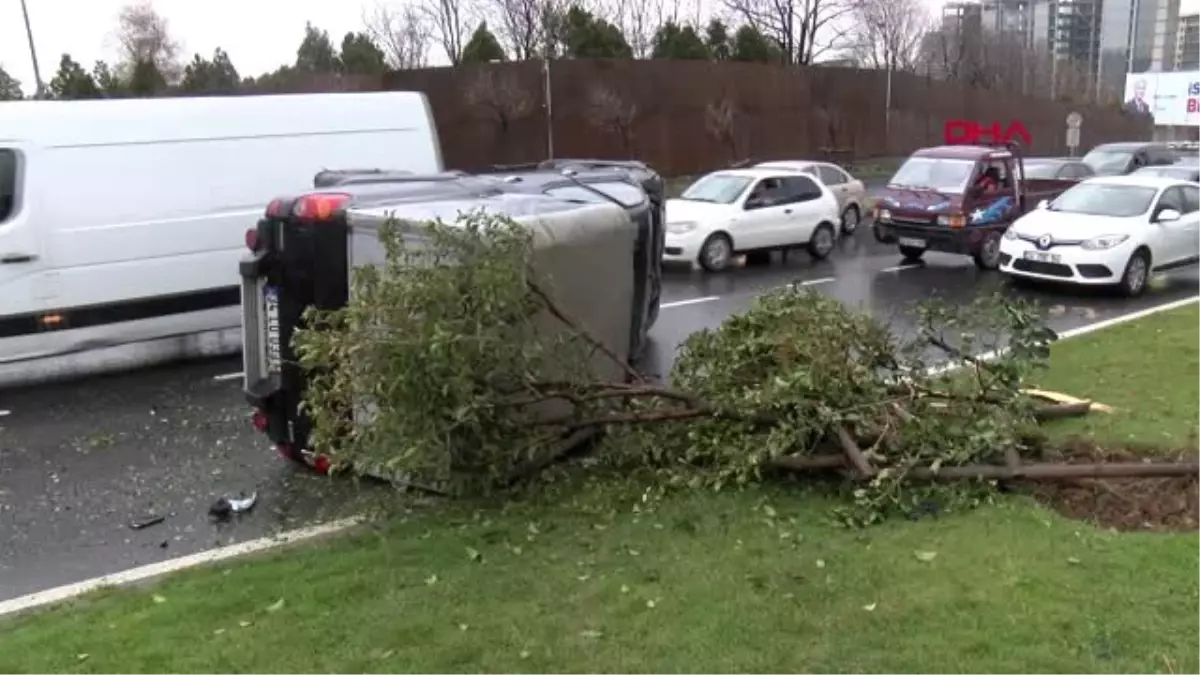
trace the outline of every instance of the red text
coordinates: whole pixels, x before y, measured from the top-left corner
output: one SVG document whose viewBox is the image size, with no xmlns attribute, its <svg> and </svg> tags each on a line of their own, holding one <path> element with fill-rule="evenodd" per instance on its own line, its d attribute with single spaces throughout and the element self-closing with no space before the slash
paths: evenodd
<svg viewBox="0 0 1200 675">
<path fill-rule="evenodd" d="M 1032 137 L 1024 125 L 1018 120 L 1014 120 L 1005 127 L 998 122 L 994 122 L 987 126 L 974 121 L 958 119 L 947 121 L 944 127 L 944 142 L 949 145 L 1005 145 L 1015 140 L 1019 141 L 1026 146 L 1032 145 Z"/>
</svg>

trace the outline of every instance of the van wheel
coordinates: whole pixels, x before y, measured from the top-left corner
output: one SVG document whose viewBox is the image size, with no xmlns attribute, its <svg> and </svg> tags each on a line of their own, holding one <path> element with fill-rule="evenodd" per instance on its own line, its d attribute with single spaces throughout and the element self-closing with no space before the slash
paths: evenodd
<svg viewBox="0 0 1200 675">
<path fill-rule="evenodd" d="M 699 255 L 699 262 L 702 268 L 709 272 L 720 272 L 728 269 L 734 259 L 732 243 L 728 236 L 719 232 L 709 236 L 704 242 Z"/>
<path fill-rule="evenodd" d="M 902 257 L 905 262 L 915 262 L 920 260 L 923 256 L 925 252 L 924 248 L 904 246 L 899 246 L 899 251 Z"/>
<path fill-rule="evenodd" d="M 1118 285 L 1119 292 L 1126 297 L 1137 297 L 1143 293 L 1147 285 L 1150 267 L 1150 259 L 1148 254 L 1143 248 L 1133 254 L 1127 264 L 1121 280 Z"/>
<path fill-rule="evenodd" d="M 828 257 L 834 248 L 835 242 L 835 233 L 833 227 L 828 223 L 820 223 L 814 231 L 807 245 L 808 251 L 813 258 L 820 259 L 824 259 Z"/>
<path fill-rule="evenodd" d="M 987 234 L 978 251 L 973 254 L 972 257 L 977 267 L 984 270 L 995 270 L 999 268 L 1000 254 L 1000 248 L 1002 235 L 997 232 L 992 232 Z"/>
<path fill-rule="evenodd" d="M 861 221 L 861 215 L 859 209 L 856 205 L 851 205 L 846 208 L 841 217 L 841 234 L 845 236 L 853 235 Z"/>
</svg>

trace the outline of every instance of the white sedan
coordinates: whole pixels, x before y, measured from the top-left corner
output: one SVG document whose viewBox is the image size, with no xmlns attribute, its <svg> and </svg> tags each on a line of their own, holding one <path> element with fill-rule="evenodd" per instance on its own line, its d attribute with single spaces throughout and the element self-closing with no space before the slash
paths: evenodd
<svg viewBox="0 0 1200 675">
<path fill-rule="evenodd" d="M 703 176 L 695 182 L 677 199 L 669 199 L 666 204 L 667 229 L 663 260 L 667 262 L 698 262 L 706 271 L 717 272 L 727 269 L 740 254 L 805 247 L 814 258 L 823 259 L 831 253 L 835 245 L 840 214 L 837 200 L 829 189 L 811 177 L 789 170 L 749 168 L 720 171 Z"/>
<path fill-rule="evenodd" d="M 1200 184 L 1169 178 L 1131 175 L 1091 178 L 1072 187 L 1051 202 L 1042 202 L 1035 210 L 1021 217 L 1006 231 L 1000 247 L 1000 271 L 1015 277 L 1080 284 L 1116 286 L 1126 296 L 1137 296 L 1144 291 L 1150 274 L 1200 262 Z"/>
</svg>

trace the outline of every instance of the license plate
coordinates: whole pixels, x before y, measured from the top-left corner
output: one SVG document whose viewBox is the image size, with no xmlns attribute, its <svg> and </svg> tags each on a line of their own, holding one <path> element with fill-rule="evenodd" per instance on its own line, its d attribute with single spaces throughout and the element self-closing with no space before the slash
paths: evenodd
<svg viewBox="0 0 1200 675">
<path fill-rule="evenodd" d="M 902 237 L 897 240 L 900 246 L 919 248 L 926 248 L 926 243 L 923 239 L 908 238 Z"/>
<path fill-rule="evenodd" d="M 1035 251 L 1025 251 L 1023 257 L 1027 260 L 1049 263 L 1059 263 L 1062 257 L 1058 254 Z"/>
<path fill-rule="evenodd" d="M 264 288 L 264 309 L 266 329 L 266 342 L 265 347 L 266 369 L 268 373 L 278 373 L 281 369 L 280 326 L 278 306 L 278 289 L 269 286 Z"/>
</svg>

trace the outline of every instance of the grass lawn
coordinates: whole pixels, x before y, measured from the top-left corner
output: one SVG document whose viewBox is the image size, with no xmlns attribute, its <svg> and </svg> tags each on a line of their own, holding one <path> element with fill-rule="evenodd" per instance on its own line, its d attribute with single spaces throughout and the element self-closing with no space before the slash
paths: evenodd
<svg viewBox="0 0 1200 675">
<path fill-rule="evenodd" d="M 898 520 L 862 531 L 843 530 L 825 520 L 833 501 L 815 489 L 778 485 L 738 492 L 690 493 L 643 501 L 643 484 L 594 478 L 561 484 L 502 508 L 460 505 L 409 513 L 360 534 L 235 564 L 182 573 L 150 588 L 107 591 L 39 614 L 0 621 L 0 672 L 317 672 L 502 671 L 613 672 L 1199 672 L 1197 534 L 1120 534 L 1065 519 L 1019 496 L 977 510 L 914 522 Z M 1192 307 L 1056 345 L 1044 386 L 1099 399 L 1122 410 L 1110 419 L 1064 426 L 1062 433 L 1092 433 L 1116 440 L 1148 432 L 1150 443 L 1185 442 L 1197 425 L 1198 312 Z"/>
</svg>

